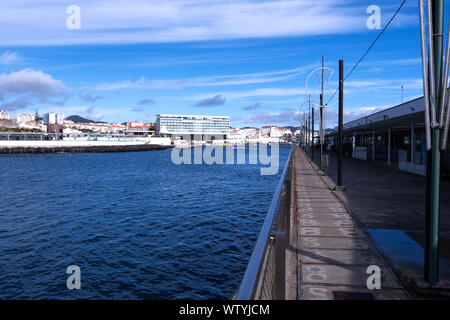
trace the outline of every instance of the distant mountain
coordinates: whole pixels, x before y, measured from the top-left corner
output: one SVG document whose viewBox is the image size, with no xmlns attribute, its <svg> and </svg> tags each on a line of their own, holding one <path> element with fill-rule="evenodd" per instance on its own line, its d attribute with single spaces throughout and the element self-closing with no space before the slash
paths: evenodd
<svg viewBox="0 0 450 320">
<path fill-rule="evenodd" d="M 301 129 L 297 126 L 286 126 L 284 127 L 289 128 L 292 132 L 296 132 L 294 131 Z"/>
<path fill-rule="evenodd" d="M 76 123 L 105 123 L 107 122 L 99 121 L 95 121 L 88 119 L 85 118 L 77 115 L 72 115 L 66 118 L 64 118 L 70 120 Z"/>
</svg>

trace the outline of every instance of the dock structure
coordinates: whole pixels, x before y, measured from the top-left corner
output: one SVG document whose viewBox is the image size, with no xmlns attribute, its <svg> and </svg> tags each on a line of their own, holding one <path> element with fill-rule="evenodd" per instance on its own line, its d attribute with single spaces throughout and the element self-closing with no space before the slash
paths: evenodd
<svg viewBox="0 0 450 320">
<path fill-rule="evenodd" d="M 134 152 L 139 151 L 162 150 L 172 148 L 169 138 L 156 138 L 152 137 L 146 138 L 122 138 L 118 137 L 114 138 L 106 137 L 91 139 L 86 138 L 82 139 L 76 139 L 67 137 L 63 139 L 47 140 L 38 140 L 35 138 L 43 135 L 31 135 L 33 139 L 27 138 L 27 133 L 19 133 L 14 135 L 14 139 L 2 140 L 0 138 L 0 154 L 44 153 L 58 153 L 62 152 L 79 153 L 102 152 Z"/>
<path fill-rule="evenodd" d="M 124 145 L 89 145 L 85 145 L 75 146 L 28 146 L 9 147 L 0 146 L 0 154 L 29 154 L 52 153 L 98 153 L 121 152 L 137 152 L 141 151 L 164 150 L 173 147 L 169 146 L 148 144 Z"/>
<path fill-rule="evenodd" d="M 295 255 L 297 266 L 297 292 L 292 292 L 294 286 L 290 285 L 291 292 L 287 294 L 287 298 L 295 298 L 307 300 L 324 299 L 407 299 L 409 295 L 394 273 L 377 251 L 364 230 L 355 219 L 348 208 L 338 198 L 325 182 L 321 173 L 300 148 L 296 148 L 294 156 L 295 201 L 296 219 L 294 229 L 297 233 L 297 239 L 288 249 L 286 260 L 292 263 L 293 259 L 288 255 Z M 375 276 L 376 270 L 380 270 L 380 289 L 373 288 L 376 283 Z M 291 266 L 290 270 L 295 271 Z"/>
</svg>

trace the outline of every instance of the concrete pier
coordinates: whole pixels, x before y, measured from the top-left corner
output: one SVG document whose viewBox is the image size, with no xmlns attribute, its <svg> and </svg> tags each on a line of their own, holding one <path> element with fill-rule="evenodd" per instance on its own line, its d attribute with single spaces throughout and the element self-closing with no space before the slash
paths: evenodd
<svg viewBox="0 0 450 320">
<path fill-rule="evenodd" d="M 72 140 L 42 141 L 37 140 L 23 141 L 0 141 L 0 154 L 42 153 L 48 153 L 69 152 L 73 153 L 104 152 L 122 152 L 160 150 L 162 150 L 173 147 L 165 140 L 155 138 L 151 138 L 146 141 L 131 140 L 127 141 L 96 141 L 80 140 L 76 141 Z"/>
<path fill-rule="evenodd" d="M 395 274 L 374 246 L 364 229 L 359 224 L 346 206 L 325 183 L 323 173 L 309 159 L 301 149 L 296 147 L 294 160 L 295 202 L 290 208 L 296 212 L 290 222 L 295 224 L 291 230 L 296 231 L 296 237 L 291 237 L 291 243 L 287 253 L 287 271 L 286 298 L 291 299 L 314 300 L 339 300 L 408 299 L 410 296 Z M 367 284 L 375 284 L 376 268 L 380 269 L 380 289 L 370 289 Z M 293 279 L 297 279 L 296 283 L 292 283 Z"/>
<path fill-rule="evenodd" d="M 0 147 L 0 154 L 28 154 L 51 153 L 59 153 L 63 152 L 72 153 L 95 153 L 118 152 L 134 152 L 141 151 L 162 150 L 166 149 L 171 148 L 170 146 L 152 145 L 144 144 L 146 145 L 121 145 L 113 146 L 115 145 L 105 146 L 71 146 L 49 147 Z"/>
</svg>

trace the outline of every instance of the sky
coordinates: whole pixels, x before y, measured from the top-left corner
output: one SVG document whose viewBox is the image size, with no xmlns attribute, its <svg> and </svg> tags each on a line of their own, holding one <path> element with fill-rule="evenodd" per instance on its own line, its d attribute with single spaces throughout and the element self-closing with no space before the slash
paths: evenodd
<svg viewBox="0 0 450 320">
<path fill-rule="evenodd" d="M 260 127 L 265 125 L 298 126 L 309 106 L 308 96 L 316 110 L 319 96 L 321 56 L 325 62 L 325 101 L 329 100 L 337 88 L 338 60 L 343 58 L 346 75 L 381 31 L 368 27 L 367 20 L 373 18 L 372 4 L 380 8 L 380 24 L 382 28 L 404 0 L 258 0 L 47 0 L 1 0 L 0 7 L 0 108 L 11 113 L 60 112 L 67 116 L 77 114 L 91 119 L 117 123 L 133 120 L 155 122 L 157 114 L 198 114 L 230 116 L 232 127 Z M 402 103 L 402 85 L 404 102 L 423 95 L 419 37 L 418 0 L 408 0 L 398 15 L 364 60 L 344 83 L 344 122 Z M 329 103 L 326 113 L 326 127 L 335 127 L 337 120 L 337 102 L 334 97 Z M 74 4 L 79 8 L 79 29 L 76 17 L 71 9 Z M 446 18 L 450 9 L 446 3 Z"/>
</svg>

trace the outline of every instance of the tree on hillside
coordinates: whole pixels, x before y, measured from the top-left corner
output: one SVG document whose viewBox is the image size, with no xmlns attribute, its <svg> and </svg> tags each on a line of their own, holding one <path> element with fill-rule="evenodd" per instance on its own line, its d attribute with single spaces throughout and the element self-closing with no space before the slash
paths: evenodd
<svg viewBox="0 0 450 320">
<path fill-rule="evenodd" d="M 35 120 L 36 122 L 40 120 L 41 120 L 43 119 L 39 116 L 38 111 L 39 110 L 36 110 L 35 115 Z"/>
</svg>

